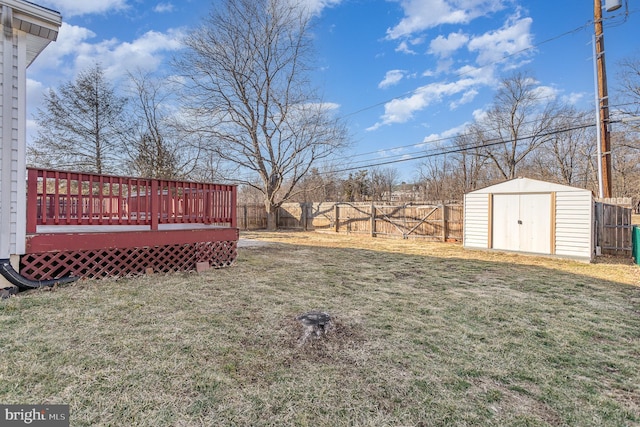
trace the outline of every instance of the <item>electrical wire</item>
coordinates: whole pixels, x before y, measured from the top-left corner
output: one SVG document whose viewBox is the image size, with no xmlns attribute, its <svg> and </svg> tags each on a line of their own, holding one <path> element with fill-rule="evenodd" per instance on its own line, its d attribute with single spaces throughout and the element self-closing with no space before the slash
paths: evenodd
<svg viewBox="0 0 640 427">
<path fill-rule="evenodd" d="M 468 71 L 458 73 L 454 75 L 457 79 L 467 74 L 502 62 L 512 57 L 537 48 L 545 44 L 582 31 L 595 24 L 593 20 L 589 20 L 585 24 L 555 36 L 546 39 L 529 47 L 520 50 L 504 56 L 500 59 Z M 362 108 L 350 113 L 343 115 L 342 118 L 347 118 L 372 109 L 386 104 L 389 102 L 413 95 L 422 90 L 422 86 L 413 90 Z M 386 152 L 399 150 L 429 143 L 444 141 L 449 140 L 448 136 L 447 137 L 411 144 L 381 149 L 372 152 L 360 153 L 355 154 L 350 158 L 364 156 Z M 628 1 L 624 13 L 615 14 L 604 19 L 611 20 L 624 15 L 622 24 L 627 21 L 629 15 L 636 13 L 637 10 L 628 11 Z M 614 26 L 622 25 L 621 23 L 613 25 Z M 396 156 L 406 156 L 406 154 Z"/>
<path fill-rule="evenodd" d="M 472 150 L 476 150 L 498 145 L 514 142 L 514 140 L 491 139 L 478 144 L 467 144 L 467 146 L 457 147 L 452 147 L 441 149 L 435 149 L 431 152 L 427 152 L 417 156 L 393 160 L 386 159 L 382 161 L 359 166 L 351 166 L 331 171 L 326 173 L 339 173 L 365 169 L 399 163 L 418 160 L 450 154 L 465 152 Z M 597 126 L 594 124 L 581 124 L 575 126 L 559 129 L 536 135 L 518 138 L 518 140 L 524 140 L 531 139 L 535 137 L 539 137 L 550 136 L 567 132 Z"/>
</svg>

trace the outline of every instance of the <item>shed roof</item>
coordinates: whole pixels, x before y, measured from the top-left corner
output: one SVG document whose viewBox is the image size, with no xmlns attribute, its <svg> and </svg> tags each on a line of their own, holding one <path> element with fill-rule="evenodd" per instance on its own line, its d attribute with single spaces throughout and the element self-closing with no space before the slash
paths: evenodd
<svg viewBox="0 0 640 427">
<path fill-rule="evenodd" d="M 561 192 L 586 192 L 591 193 L 591 191 L 579 188 L 560 184 L 520 177 L 513 179 L 481 189 L 473 191 L 467 194 L 503 194 L 526 193 L 538 193 Z"/>
</svg>

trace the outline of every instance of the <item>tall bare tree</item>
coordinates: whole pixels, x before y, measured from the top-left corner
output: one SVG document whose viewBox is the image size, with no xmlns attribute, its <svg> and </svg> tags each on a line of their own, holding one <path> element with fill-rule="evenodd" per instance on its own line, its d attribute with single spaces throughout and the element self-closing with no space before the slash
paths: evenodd
<svg viewBox="0 0 640 427">
<path fill-rule="evenodd" d="M 255 188 L 262 193 L 268 216 L 268 229 L 276 229 L 276 209 L 295 194 L 298 183 L 319 161 L 330 156 L 346 144 L 346 129 L 317 96 L 310 86 L 308 76 L 312 48 L 309 30 L 311 16 L 302 4 L 284 0 L 223 0 L 217 2 L 201 27 L 192 32 L 185 40 L 188 51 L 176 62 L 186 82 L 186 100 L 191 109 L 191 128 L 203 136 L 207 148 L 231 166 L 232 174 L 228 177 L 239 183 Z"/>
<path fill-rule="evenodd" d="M 526 74 L 518 73 L 502 80 L 491 107 L 484 118 L 475 124 L 479 130 L 475 133 L 479 139 L 476 143 L 483 148 L 482 153 L 489 159 L 498 170 L 504 179 L 516 178 L 518 166 L 537 148 L 549 140 L 551 134 L 556 127 L 557 117 L 561 116 L 562 106 L 556 103 L 554 99 L 545 99 L 544 95 L 539 91 L 535 80 Z"/>
<path fill-rule="evenodd" d="M 177 124 L 175 116 L 177 113 L 172 106 L 174 102 L 171 82 L 155 78 L 148 74 L 140 72 L 134 73 L 129 73 L 131 104 L 131 132 L 124 136 L 127 142 L 124 146 L 128 156 L 126 163 L 131 174 L 137 176 L 152 178 L 172 179 L 185 177 L 193 171 L 198 161 L 198 155 L 197 144 L 188 143 L 189 135 L 181 130 Z"/>
<path fill-rule="evenodd" d="M 117 171 L 122 163 L 122 153 L 121 136 L 127 132 L 123 113 L 127 99 L 117 95 L 113 86 L 106 78 L 101 66 L 97 63 L 94 67 L 79 73 L 75 81 L 66 83 L 60 86 L 57 91 L 52 89 L 44 96 L 44 108 L 38 109 L 36 119 L 39 126 L 38 134 L 33 145 L 29 147 L 28 154 L 30 163 L 40 166 L 100 173 L 111 173 Z"/>
</svg>

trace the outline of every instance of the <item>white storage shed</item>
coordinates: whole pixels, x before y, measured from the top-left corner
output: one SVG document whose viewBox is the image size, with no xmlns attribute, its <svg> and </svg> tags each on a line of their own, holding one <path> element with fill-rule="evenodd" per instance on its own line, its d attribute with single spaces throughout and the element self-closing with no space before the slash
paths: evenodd
<svg viewBox="0 0 640 427">
<path fill-rule="evenodd" d="M 468 193 L 464 196 L 464 229 L 463 244 L 465 248 L 491 249 L 549 255 L 590 261 L 594 260 L 594 237 L 593 228 L 594 202 L 593 195 L 590 191 L 569 186 L 525 178 L 518 178 Z"/>
</svg>

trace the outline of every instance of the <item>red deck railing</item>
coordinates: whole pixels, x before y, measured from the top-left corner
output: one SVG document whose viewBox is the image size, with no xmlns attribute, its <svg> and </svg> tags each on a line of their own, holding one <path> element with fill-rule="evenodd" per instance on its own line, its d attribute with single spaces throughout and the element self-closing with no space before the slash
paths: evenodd
<svg viewBox="0 0 640 427">
<path fill-rule="evenodd" d="M 27 233 L 36 233 L 37 225 L 148 225 L 151 230 L 158 230 L 158 224 L 225 224 L 236 228 L 236 187 L 232 185 L 201 183 L 184 181 L 148 179 L 51 170 L 29 167 L 27 177 Z"/>
</svg>

